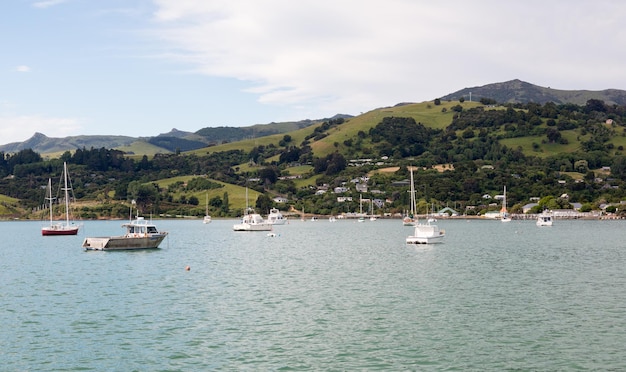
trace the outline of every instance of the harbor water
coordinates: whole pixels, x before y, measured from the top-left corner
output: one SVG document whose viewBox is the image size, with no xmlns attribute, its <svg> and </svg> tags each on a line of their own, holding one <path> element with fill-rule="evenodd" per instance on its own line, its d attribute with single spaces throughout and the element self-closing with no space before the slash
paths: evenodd
<svg viewBox="0 0 626 372">
<path fill-rule="evenodd" d="M 274 238 L 263 232 L 232 232 L 233 220 L 214 220 L 208 225 L 199 220 L 156 220 L 157 227 L 170 233 L 158 250 L 111 252 L 85 252 L 81 247 L 84 237 L 122 234 L 121 221 L 86 221 L 78 236 L 41 237 L 41 222 L 0 222 L 0 371 L 67 371 L 334 370 L 338 371 L 361 370 L 494 370 L 626 370 L 626 221 L 556 221 L 554 227 L 536 227 L 534 221 L 439 220 L 438 225 L 447 231 L 443 244 L 407 246 L 404 239 L 413 232 L 398 220 L 357 221 L 294 221 L 274 228 Z"/>
</svg>

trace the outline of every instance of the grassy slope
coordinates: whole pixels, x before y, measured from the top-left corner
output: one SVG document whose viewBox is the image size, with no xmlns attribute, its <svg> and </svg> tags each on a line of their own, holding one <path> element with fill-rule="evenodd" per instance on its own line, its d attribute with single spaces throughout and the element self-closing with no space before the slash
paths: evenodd
<svg viewBox="0 0 626 372">
<path fill-rule="evenodd" d="M 140 154 L 140 156 L 146 155 L 151 156 L 160 153 L 166 154 L 172 152 L 168 150 L 157 146 L 156 146 L 144 141 L 137 141 L 127 146 L 120 146 L 115 149 L 123 151 L 129 153 Z"/>
<path fill-rule="evenodd" d="M 0 216 L 3 216 L 10 215 L 14 213 L 19 209 L 17 205 L 19 201 L 20 200 L 0 194 Z"/>
<path fill-rule="evenodd" d="M 381 122 L 383 118 L 392 116 L 399 117 L 410 117 L 414 118 L 416 122 L 421 123 L 428 127 L 442 129 L 451 123 L 454 113 L 450 110 L 452 106 L 458 105 L 460 102 L 444 102 L 440 105 L 436 106 L 431 102 L 423 102 L 421 103 L 410 104 L 399 106 L 376 109 L 348 120 L 343 124 L 330 130 L 329 135 L 321 140 L 311 144 L 311 146 L 316 156 L 323 157 L 335 151 L 335 143 L 342 144 L 346 139 L 357 138 L 358 131 L 363 131 L 367 133 L 369 129 L 375 126 Z M 464 108 L 469 108 L 481 105 L 475 102 L 465 102 L 461 104 Z M 447 112 L 442 112 L 442 108 L 446 108 Z"/>
<path fill-rule="evenodd" d="M 445 101 L 436 107 L 432 102 L 426 102 L 376 109 L 347 120 L 342 124 L 329 130 L 328 136 L 320 140 L 310 143 L 316 157 L 323 157 L 337 150 L 341 151 L 345 140 L 357 138 L 359 131 L 368 132 L 373 127 L 380 123 L 384 117 L 394 116 L 401 117 L 411 117 L 428 127 L 443 129 L 451 123 L 454 113 L 450 108 L 460 104 L 465 109 L 481 106 L 479 102 L 468 102 L 460 103 L 456 101 L 449 102 Z M 546 157 L 560 153 L 571 153 L 581 149 L 580 141 L 588 139 L 588 136 L 582 136 L 578 130 L 561 131 L 563 137 L 568 140 L 568 144 L 544 144 L 545 136 L 510 138 L 499 141 L 504 145 L 514 148 L 521 147 L 526 154 L 542 157 Z M 278 142 L 283 138 L 285 134 L 280 134 L 214 146 L 190 152 L 202 154 L 238 149 L 249 151 L 256 146 L 262 145 L 267 146 L 271 144 L 278 146 Z M 292 144 L 300 144 L 306 136 L 312 133 L 316 125 L 287 133 L 293 138 Z M 610 140 L 617 147 L 622 146 L 626 147 L 626 137 L 619 135 Z M 540 149 L 533 149 L 533 143 L 538 144 Z M 240 165 L 242 170 L 247 169 L 245 165 Z M 444 107 L 447 112 L 441 112 Z"/>
<path fill-rule="evenodd" d="M 215 196 L 222 198 L 225 192 L 227 192 L 229 201 L 230 209 L 235 210 L 243 210 L 246 205 L 246 188 L 211 179 L 210 181 L 223 185 L 224 187 L 217 189 L 213 189 L 205 191 L 186 192 L 176 193 L 173 196 L 178 197 L 183 193 L 188 199 L 191 195 L 197 197 L 200 202 L 199 206 L 205 207 L 206 197 L 208 195 L 209 200 Z M 180 176 L 156 181 L 160 188 L 164 188 L 179 181 L 186 182 L 192 179 L 201 176 Z M 250 189 L 248 191 L 249 206 L 253 206 L 260 193 Z"/>
</svg>

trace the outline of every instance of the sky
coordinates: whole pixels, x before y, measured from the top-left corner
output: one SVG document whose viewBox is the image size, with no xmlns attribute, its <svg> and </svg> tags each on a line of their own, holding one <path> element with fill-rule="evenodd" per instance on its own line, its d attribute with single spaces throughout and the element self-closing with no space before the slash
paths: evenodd
<svg viewBox="0 0 626 372">
<path fill-rule="evenodd" d="M 154 136 L 175 129 L 192 132 L 206 127 L 245 126 L 275 122 L 327 118 L 339 113 L 354 115 L 403 102 L 425 102 L 465 88 L 518 79 L 544 87 L 567 90 L 626 89 L 626 2 L 620 0 L 520 1 L 482 0 L 470 1 L 378 0 L 5 0 L 0 3 L 0 144 L 25 141 L 38 132 L 50 137 L 97 135 Z"/>
</svg>

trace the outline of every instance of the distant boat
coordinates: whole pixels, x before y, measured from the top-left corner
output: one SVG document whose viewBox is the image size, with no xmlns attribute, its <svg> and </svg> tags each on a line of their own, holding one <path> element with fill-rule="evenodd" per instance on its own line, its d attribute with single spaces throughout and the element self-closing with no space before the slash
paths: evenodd
<svg viewBox="0 0 626 372">
<path fill-rule="evenodd" d="M 248 190 L 246 187 L 246 208 L 245 213 L 240 223 L 233 225 L 233 231 L 272 231 L 273 225 L 263 219 L 263 218 L 260 214 L 254 213 L 253 209 L 248 207 Z"/>
<path fill-rule="evenodd" d="M 414 226 L 416 222 L 416 203 L 414 183 L 413 174 L 413 168 L 411 165 L 410 170 L 410 210 L 407 215 L 403 219 L 403 226 Z"/>
<path fill-rule="evenodd" d="M 363 201 L 362 194 L 360 194 L 359 206 L 358 221 L 359 222 L 364 222 L 365 220 L 365 215 L 363 212 L 362 203 Z"/>
<path fill-rule="evenodd" d="M 501 214 L 501 221 L 504 222 L 511 222 L 511 218 L 509 214 L 507 209 L 506 192 L 506 186 L 504 186 L 504 191 L 502 203 Z"/>
<path fill-rule="evenodd" d="M 206 208 L 205 215 L 203 219 L 203 223 L 206 224 L 211 223 L 212 219 L 208 212 L 208 192 L 206 195 Z"/>
<path fill-rule="evenodd" d="M 545 211 L 544 211 L 539 215 L 538 215 L 536 223 L 537 226 L 552 226 L 553 224 L 553 217 L 552 213 Z"/>
<path fill-rule="evenodd" d="M 433 219 L 427 219 L 427 223 L 420 223 L 417 217 L 414 222 L 414 233 L 406 238 L 406 244 L 430 244 L 441 243 L 445 235 L 445 230 L 441 229 L 441 231 L 437 225 L 433 224 L 433 222 L 437 222 Z M 414 189 L 413 183 L 411 188 Z M 412 175 L 412 169 L 411 172 Z"/>
<path fill-rule="evenodd" d="M 71 190 L 71 180 L 70 183 L 70 187 L 68 187 L 68 178 L 69 178 L 66 161 L 64 164 L 64 168 L 62 177 L 64 181 L 64 187 L 61 189 L 64 191 L 65 207 L 65 222 L 53 222 L 53 202 L 54 198 L 52 195 L 51 179 L 49 179 L 47 190 L 47 196 L 46 198 L 49 202 L 50 225 L 42 227 L 41 233 L 44 236 L 73 235 L 77 235 L 79 230 L 79 226 L 70 223 L 69 210 L 69 190 Z"/>
<path fill-rule="evenodd" d="M 242 218 L 241 222 L 237 224 L 233 225 L 233 231 L 271 231 L 273 225 L 264 220 L 260 214 L 254 213 L 246 213 Z M 252 212 L 251 210 L 248 212 Z"/>
<path fill-rule="evenodd" d="M 266 220 L 267 220 L 267 222 L 273 225 L 282 225 L 286 223 L 286 219 L 282 214 L 277 208 L 271 208 Z"/>
<path fill-rule="evenodd" d="M 154 224 L 144 219 L 144 217 L 136 216 L 136 218 L 121 226 L 127 230 L 125 234 L 121 236 L 99 237 L 86 237 L 83 243 L 84 250 L 99 250 L 103 251 L 114 250 L 129 250 L 152 249 L 156 249 L 169 233 L 165 232 L 159 232 Z M 131 217 L 132 215 L 132 207 L 135 203 L 131 203 Z"/>
<path fill-rule="evenodd" d="M 369 220 L 371 221 L 375 221 L 377 220 L 377 216 L 374 215 L 373 210 L 373 200 L 374 199 L 370 198 L 370 215 Z"/>
<path fill-rule="evenodd" d="M 434 224 L 431 224 L 429 220 L 426 224 L 417 222 L 416 221 L 414 229 L 414 234 L 406 238 L 406 244 L 430 244 L 441 243 L 445 235 L 445 230 L 440 230 L 438 226 Z"/>
<path fill-rule="evenodd" d="M 336 220 L 335 216 L 332 216 L 332 214 L 329 218 L 329 222 L 336 222 Z"/>
</svg>

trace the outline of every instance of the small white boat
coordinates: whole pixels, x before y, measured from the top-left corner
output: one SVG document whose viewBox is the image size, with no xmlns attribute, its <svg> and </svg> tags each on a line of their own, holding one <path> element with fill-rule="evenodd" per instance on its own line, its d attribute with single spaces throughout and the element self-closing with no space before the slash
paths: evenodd
<svg viewBox="0 0 626 372">
<path fill-rule="evenodd" d="M 273 225 L 263 219 L 261 215 L 256 213 L 248 213 L 242 217 L 241 223 L 233 225 L 233 231 L 271 231 L 273 226 Z"/>
<path fill-rule="evenodd" d="M 124 250 L 153 249 L 158 248 L 159 244 L 163 241 L 168 234 L 167 232 L 159 232 L 154 224 L 146 220 L 142 217 L 137 216 L 135 220 L 129 222 L 122 225 L 126 230 L 126 233 L 121 236 L 99 237 L 89 237 L 85 238 L 82 246 L 86 250 L 99 250 L 103 251 L 110 250 Z"/>
<path fill-rule="evenodd" d="M 414 231 L 414 235 L 406 237 L 406 244 L 430 244 L 441 243 L 445 235 L 445 230 L 441 229 L 441 231 L 438 226 L 430 223 L 423 224 L 419 222 L 415 224 Z"/>
<path fill-rule="evenodd" d="M 370 198 L 370 213 L 369 220 L 371 221 L 375 221 L 377 220 L 377 216 L 373 214 L 373 200 L 374 199 Z"/>
<path fill-rule="evenodd" d="M 414 226 L 415 224 L 415 220 L 409 215 L 408 215 L 403 218 L 403 226 Z"/>
<path fill-rule="evenodd" d="M 286 223 L 286 219 L 282 214 L 277 208 L 271 208 L 266 220 L 267 220 L 268 223 L 275 225 L 282 225 Z"/>
<path fill-rule="evenodd" d="M 335 216 L 330 216 L 329 218 L 329 222 L 336 222 L 336 220 Z"/>
<path fill-rule="evenodd" d="M 552 226 L 553 224 L 553 217 L 551 213 L 545 211 L 538 215 L 536 223 L 537 226 Z"/>
</svg>

